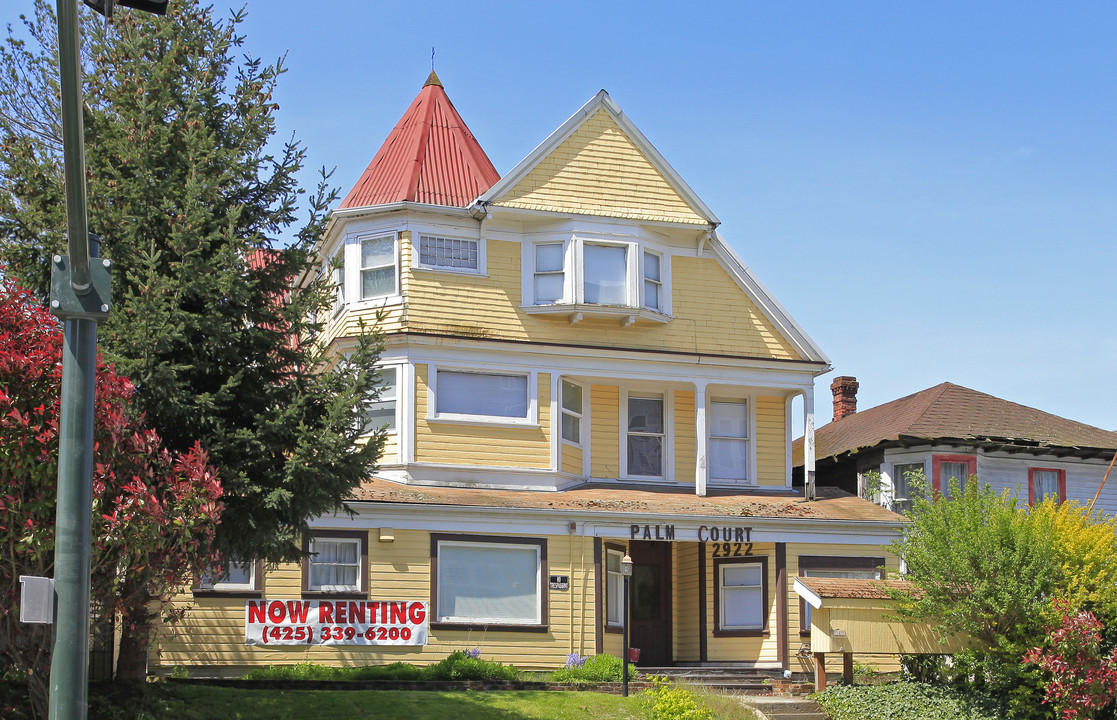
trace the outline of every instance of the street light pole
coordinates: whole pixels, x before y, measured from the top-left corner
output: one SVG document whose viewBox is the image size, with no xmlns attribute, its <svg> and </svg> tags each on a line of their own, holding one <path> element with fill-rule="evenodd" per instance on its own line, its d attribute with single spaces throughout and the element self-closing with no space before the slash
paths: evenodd
<svg viewBox="0 0 1117 720">
<path fill-rule="evenodd" d="M 629 697 L 629 660 L 628 656 L 629 636 L 630 581 L 633 570 L 633 562 L 630 556 L 626 553 L 621 562 L 621 569 L 623 577 L 622 646 L 622 697 Z"/>
</svg>

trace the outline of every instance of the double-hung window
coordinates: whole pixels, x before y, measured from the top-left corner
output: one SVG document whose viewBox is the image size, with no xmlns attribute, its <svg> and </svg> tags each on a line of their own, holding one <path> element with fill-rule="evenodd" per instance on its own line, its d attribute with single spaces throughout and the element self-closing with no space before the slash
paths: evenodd
<svg viewBox="0 0 1117 720">
<path fill-rule="evenodd" d="M 333 309 L 335 313 L 339 312 L 344 306 L 346 302 L 345 270 L 344 263 L 336 259 L 332 271 L 332 275 L 334 287 L 334 300 Z"/>
<path fill-rule="evenodd" d="M 479 240 L 438 237 L 429 235 L 420 235 L 419 242 L 419 263 L 421 267 L 463 271 L 479 271 L 480 265 Z"/>
<path fill-rule="evenodd" d="M 303 569 L 303 590 L 312 593 L 367 593 L 367 531 L 321 531 L 309 537 L 306 546 L 307 555 Z"/>
<path fill-rule="evenodd" d="M 653 310 L 660 310 L 661 306 L 660 297 L 662 290 L 661 257 L 655 253 L 644 251 L 643 256 L 644 261 L 643 268 L 643 276 L 644 280 L 643 287 L 643 306 Z"/>
<path fill-rule="evenodd" d="M 544 625 L 546 621 L 545 595 L 543 588 L 546 570 L 546 545 L 544 540 L 532 538 L 473 538 L 469 536 L 433 534 L 432 539 L 433 572 L 432 577 L 436 621 L 446 623 L 494 625 Z"/>
<path fill-rule="evenodd" d="M 1050 497 L 1054 499 L 1057 504 L 1066 501 L 1066 487 L 1065 470 L 1040 468 L 1029 468 L 1028 472 L 1029 478 L 1029 504 L 1038 504 Z"/>
<path fill-rule="evenodd" d="M 361 299 L 368 299 L 392 295 L 398 293 L 396 234 L 389 234 L 365 237 L 360 240 L 360 277 Z"/>
<path fill-rule="evenodd" d="M 581 445 L 581 423 L 583 415 L 582 387 L 564 379 L 561 383 L 561 436 L 563 440 Z"/>
<path fill-rule="evenodd" d="M 549 304 L 562 302 L 565 295 L 565 276 L 564 272 L 565 258 L 564 243 L 545 243 L 534 246 L 534 304 Z"/>
<path fill-rule="evenodd" d="M 397 369 L 393 366 L 383 366 L 378 369 L 381 377 L 381 383 L 377 400 L 368 403 L 366 407 L 364 428 L 366 432 L 373 432 L 383 427 L 387 433 L 394 433 L 396 429 L 397 381 Z"/>
<path fill-rule="evenodd" d="M 435 418 L 487 418 L 526 422 L 530 420 L 531 398 L 528 374 L 506 374 L 438 369 L 436 373 L 435 394 Z"/>
<path fill-rule="evenodd" d="M 627 428 L 627 476 L 663 477 L 663 463 L 665 436 L 664 411 L 664 400 L 662 395 L 650 396 L 629 395 L 628 399 Z"/>
<path fill-rule="evenodd" d="M 710 443 L 709 448 L 711 479 L 743 482 L 748 480 L 748 407 L 745 401 L 712 401 L 709 406 Z"/>
<path fill-rule="evenodd" d="M 715 596 L 717 625 L 716 634 L 731 635 L 755 635 L 763 633 L 767 629 L 768 611 L 767 588 L 767 557 L 714 561 L 718 590 Z"/>
</svg>

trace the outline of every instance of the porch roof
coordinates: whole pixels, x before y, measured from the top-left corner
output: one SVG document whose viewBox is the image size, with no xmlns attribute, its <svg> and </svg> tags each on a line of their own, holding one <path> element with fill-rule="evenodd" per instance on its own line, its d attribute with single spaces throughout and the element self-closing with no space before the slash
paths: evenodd
<svg viewBox="0 0 1117 720">
<path fill-rule="evenodd" d="M 836 488 L 819 487 L 815 501 L 807 501 L 800 492 L 774 492 L 761 489 L 710 489 L 706 496 L 695 495 L 693 488 L 593 483 L 558 491 L 506 490 L 459 487 L 406 485 L 374 477 L 354 491 L 349 500 L 357 502 L 419 504 L 445 506 L 490 507 L 567 511 L 708 517 L 744 517 L 899 523 L 906 521 L 904 517 L 875 504 Z"/>
</svg>

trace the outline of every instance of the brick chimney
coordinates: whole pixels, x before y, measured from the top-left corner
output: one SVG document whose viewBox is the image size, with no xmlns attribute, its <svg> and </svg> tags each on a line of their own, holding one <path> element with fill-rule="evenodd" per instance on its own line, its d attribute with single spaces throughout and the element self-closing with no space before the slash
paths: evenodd
<svg viewBox="0 0 1117 720">
<path fill-rule="evenodd" d="M 837 421 L 843 418 L 856 413 L 857 400 L 856 396 L 859 385 L 855 377 L 847 376 L 842 376 L 834 379 L 831 385 L 831 389 L 833 396 L 833 421 Z"/>
</svg>

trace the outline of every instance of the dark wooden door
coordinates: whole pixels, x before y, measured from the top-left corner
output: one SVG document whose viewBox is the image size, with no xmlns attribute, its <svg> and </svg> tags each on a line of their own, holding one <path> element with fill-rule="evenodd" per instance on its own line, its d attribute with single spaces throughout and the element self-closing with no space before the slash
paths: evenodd
<svg viewBox="0 0 1117 720">
<path fill-rule="evenodd" d="M 633 565 L 630 593 L 630 646 L 641 650 L 639 665 L 650 666 L 661 666 L 672 664 L 671 583 L 670 542 L 632 542 L 630 549 Z"/>
</svg>

